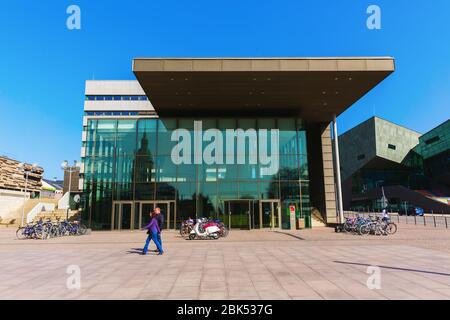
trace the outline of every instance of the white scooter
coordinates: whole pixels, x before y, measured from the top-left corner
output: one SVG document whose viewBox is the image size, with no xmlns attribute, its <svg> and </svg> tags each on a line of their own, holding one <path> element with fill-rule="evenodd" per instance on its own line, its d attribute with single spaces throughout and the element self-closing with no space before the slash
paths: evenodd
<svg viewBox="0 0 450 320">
<path fill-rule="evenodd" d="M 220 236 L 220 229 L 216 226 L 209 226 L 203 230 L 203 228 L 201 228 L 202 222 L 197 222 L 194 226 L 189 235 L 189 240 L 193 240 L 197 238 L 202 239 L 218 239 Z"/>
</svg>

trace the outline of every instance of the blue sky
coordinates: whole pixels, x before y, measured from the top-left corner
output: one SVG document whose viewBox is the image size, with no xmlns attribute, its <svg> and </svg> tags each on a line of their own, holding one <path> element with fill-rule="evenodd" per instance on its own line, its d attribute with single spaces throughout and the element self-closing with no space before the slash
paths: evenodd
<svg viewBox="0 0 450 320">
<path fill-rule="evenodd" d="M 60 161 L 79 159 L 84 96 L 84 81 L 90 79 L 134 79 L 131 69 L 131 60 L 135 57 L 166 57 L 329 56 L 394 56 L 396 61 L 397 72 L 339 117 L 339 129 L 341 133 L 372 116 L 376 115 L 421 132 L 426 132 L 450 117 L 450 0 L 376 0 L 254 1 L 203 1 L 85 0 L 81 1 L 71 0 L 15 0 L 1 1 L 0 8 L 0 135 L 0 153 L 23 161 L 37 162 L 45 168 L 47 178 L 61 177 Z M 366 28 L 366 8 L 372 4 L 380 5 L 382 12 L 382 29 L 374 31 Z M 80 5 L 82 30 L 71 30 L 66 29 L 67 7 L 73 4 Z"/>
</svg>

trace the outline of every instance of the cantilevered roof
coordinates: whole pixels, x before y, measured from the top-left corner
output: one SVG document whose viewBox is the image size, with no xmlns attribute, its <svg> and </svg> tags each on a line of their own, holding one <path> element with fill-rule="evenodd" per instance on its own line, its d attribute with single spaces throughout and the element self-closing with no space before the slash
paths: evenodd
<svg viewBox="0 0 450 320">
<path fill-rule="evenodd" d="M 160 116 L 207 116 L 288 115 L 297 116 L 316 121 L 330 121 L 334 112 L 339 115 L 394 71 L 394 59 L 390 57 L 360 57 L 356 58 L 137 58 L 133 60 L 133 71 L 137 79 Z"/>
</svg>

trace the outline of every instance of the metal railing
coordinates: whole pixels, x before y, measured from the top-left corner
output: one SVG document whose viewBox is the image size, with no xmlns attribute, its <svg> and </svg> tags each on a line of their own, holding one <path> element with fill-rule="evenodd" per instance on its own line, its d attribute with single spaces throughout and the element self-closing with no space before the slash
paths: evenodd
<svg viewBox="0 0 450 320">
<path fill-rule="evenodd" d="M 412 215 L 414 216 L 402 215 L 396 212 L 389 212 L 392 221 L 400 224 L 404 224 L 419 225 L 438 228 L 443 228 L 448 229 L 450 222 L 450 215 L 429 213 L 426 213 L 422 216 Z M 360 216 L 366 218 L 370 216 L 382 216 L 382 213 L 378 212 L 368 212 L 348 211 L 344 211 L 344 217 L 353 217 Z"/>
</svg>

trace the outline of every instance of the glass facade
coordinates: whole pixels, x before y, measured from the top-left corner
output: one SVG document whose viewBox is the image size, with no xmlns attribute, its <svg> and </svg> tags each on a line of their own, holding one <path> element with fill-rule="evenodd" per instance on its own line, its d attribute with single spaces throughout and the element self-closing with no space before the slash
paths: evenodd
<svg viewBox="0 0 450 320">
<path fill-rule="evenodd" d="M 310 214 L 309 189 L 309 179 L 305 128 L 301 119 L 284 118 L 238 119 L 139 118 L 135 119 L 91 119 L 87 121 L 84 164 L 83 220 L 93 228 L 109 230 L 121 223 L 122 229 L 137 228 L 145 221 L 150 205 L 162 206 L 167 212 L 167 228 L 178 227 L 181 221 L 190 217 L 218 217 L 233 228 L 290 227 L 289 206 L 295 206 L 298 217 Z M 267 174 L 268 161 L 261 154 L 266 154 L 278 159 L 277 171 Z M 245 134 L 241 137 L 245 148 L 239 142 L 239 136 L 228 136 L 241 128 Z M 278 130 L 278 144 L 271 144 L 271 132 Z M 213 142 L 223 141 L 223 148 L 210 148 Z M 190 148 L 175 153 L 181 142 Z M 196 130 L 195 121 L 202 121 L 201 134 Z M 260 138 L 267 132 L 267 143 Z M 214 161 L 204 158 L 207 152 Z M 180 159 L 191 159 L 181 163 Z M 214 132 L 207 136 L 205 132 Z"/>
</svg>

